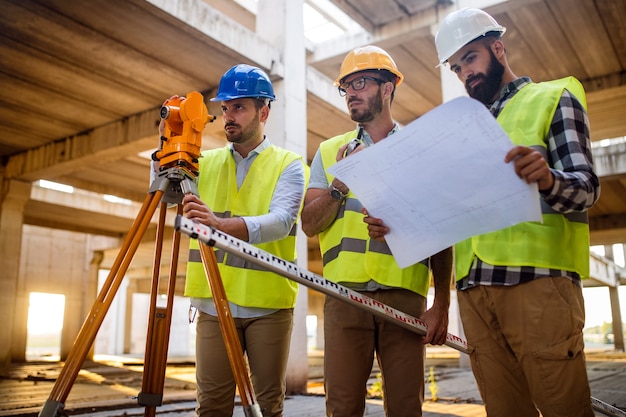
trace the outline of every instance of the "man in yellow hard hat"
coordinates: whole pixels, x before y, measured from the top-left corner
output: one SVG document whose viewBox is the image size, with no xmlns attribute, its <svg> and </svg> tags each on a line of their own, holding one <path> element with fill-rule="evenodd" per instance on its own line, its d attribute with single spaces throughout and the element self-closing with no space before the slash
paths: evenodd
<svg viewBox="0 0 626 417">
<path fill-rule="evenodd" d="M 505 162 L 512 164 L 519 177 L 539 187 L 543 221 L 522 223 L 496 232 L 476 236 L 455 245 L 455 266 L 460 313 L 468 343 L 473 348 L 469 357 L 488 416 L 527 417 L 538 416 L 540 411 L 544 417 L 593 416 L 583 348 L 584 307 L 581 280 L 589 276 L 589 230 L 586 212 L 599 198 L 599 181 L 593 170 L 585 94 L 581 84 L 572 77 L 535 84 L 527 77 L 517 77 L 508 64 L 502 36 L 506 30 L 493 17 L 478 9 L 461 9 L 450 14 L 443 20 L 435 38 L 440 64 L 447 64 L 464 84 L 469 95 L 485 104 L 515 144 L 505 157 Z"/>
<path fill-rule="evenodd" d="M 395 417 L 420 416 L 424 390 L 424 343 L 443 344 L 447 333 L 449 297 L 453 251 L 449 248 L 404 270 L 398 266 L 384 240 L 370 240 L 366 222 L 371 221 L 355 195 L 340 181 L 328 173 L 327 169 L 341 159 L 392 136 L 399 128 L 392 118 L 391 107 L 396 87 L 403 81 L 403 76 L 387 52 L 376 46 L 365 46 L 354 50 L 345 57 L 335 84 L 345 99 L 352 120 L 357 124 L 356 129 L 322 142 L 312 162 L 309 185 L 302 214 L 302 228 L 308 236 L 319 235 L 324 277 L 415 317 L 420 317 L 428 324 L 428 333 L 424 337 L 335 298 L 326 297 L 324 309 L 324 371 L 327 417 L 359 417 L 364 415 L 366 388 L 375 355 L 383 376 L 383 396 L 387 415 Z M 433 307 L 426 311 L 426 298 L 432 273 L 435 283 L 435 298 Z"/>
</svg>

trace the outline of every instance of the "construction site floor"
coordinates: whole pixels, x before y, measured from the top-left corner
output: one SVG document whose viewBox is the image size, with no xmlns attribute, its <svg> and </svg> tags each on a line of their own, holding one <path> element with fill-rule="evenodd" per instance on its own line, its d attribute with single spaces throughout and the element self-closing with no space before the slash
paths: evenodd
<svg viewBox="0 0 626 417">
<path fill-rule="evenodd" d="M 70 416 L 111 417 L 143 416 L 145 409 L 133 398 L 141 391 L 142 377 L 142 361 L 136 357 L 96 357 L 95 361 L 85 362 L 65 402 L 65 412 Z M 425 402 L 423 408 L 423 417 L 483 417 L 485 413 L 471 370 L 465 366 L 467 360 L 461 360 L 458 352 L 444 347 L 432 348 L 427 349 Z M 14 364 L 5 375 L 0 375 L 0 416 L 37 417 L 50 393 L 62 366 L 58 361 L 40 361 Z M 588 375 L 593 397 L 619 410 L 626 410 L 626 354 L 612 351 L 588 351 L 587 356 Z M 195 385 L 194 364 L 192 358 L 174 358 L 169 361 L 166 374 L 163 404 L 156 408 L 156 415 L 172 417 L 195 417 Z M 322 366 L 323 353 L 310 353 L 309 358 L 309 380 L 306 394 L 289 395 L 285 402 L 284 417 L 321 417 L 325 416 Z M 367 400 L 365 416 L 384 417 L 382 399 L 376 396 L 374 391 L 372 397 Z M 234 417 L 245 417 L 242 407 L 239 403 L 235 409 Z M 376 367 L 370 381 L 373 388 L 378 381 Z M 597 416 L 610 415 L 597 412 Z"/>
</svg>

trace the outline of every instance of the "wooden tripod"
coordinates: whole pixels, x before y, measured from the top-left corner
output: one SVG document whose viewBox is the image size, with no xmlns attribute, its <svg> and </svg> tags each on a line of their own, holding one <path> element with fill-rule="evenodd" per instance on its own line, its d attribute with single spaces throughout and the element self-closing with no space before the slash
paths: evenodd
<svg viewBox="0 0 626 417">
<path fill-rule="evenodd" d="M 39 414 L 40 417 L 53 417 L 60 416 L 66 400 L 99 329 L 123 280 L 124 276 L 160 202 L 161 206 L 156 234 L 155 252 L 151 285 L 150 307 L 144 363 L 142 390 L 137 396 L 138 404 L 145 407 L 145 416 L 156 416 L 156 407 L 162 404 L 163 392 L 177 270 L 178 257 L 180 246 L 180 232 L 176 231 L 173 238 L 171 263 L 168 283 L 166 307 L 157 307 L 160 267 L 168 195 L 192 192 L 198 194 L 193 179 L 186 171 L 179 168 L 170 168 L 161 172 L 153 184 L 115 260 L 108 276 L 80 330 L 72 348 L 49 396 Z M 261 417 L 261 412 L 254 394 L 235 327 L 221 279 L 213 249 L 202 243 L 201 248 L 202 260 L 213 295 L 227 351 L 246 417 Z M 182 214 L 182 204 L 177 205 L 178 214 Z M 167 197 L 162 201 L 165 192 Z"/>
</svg>

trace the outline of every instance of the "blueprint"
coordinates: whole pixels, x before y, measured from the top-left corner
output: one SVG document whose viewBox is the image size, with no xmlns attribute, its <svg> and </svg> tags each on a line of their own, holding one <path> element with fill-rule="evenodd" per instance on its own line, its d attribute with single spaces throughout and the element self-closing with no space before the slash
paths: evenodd
<svg viewBox="0 0 626 417">
<path fill-rule="evenodd" d="M 329 172 L 347 185 L 373 217 L 381 218 L 390 229 L 386 239 L 399 267 L 406 267 L 428 257 L 453 244 L 472 236 L 497 230 L 525 221 L 541 221 L 540 200 L 536 184 L 527 184 L 515 174 L 513 164 L 504 162 L 505 155 L 514 145 L 483 104 L 469 97 L 460 97 L 439 106 L 380 142 L 348 157 L 329 168 Z"/>
</svg>

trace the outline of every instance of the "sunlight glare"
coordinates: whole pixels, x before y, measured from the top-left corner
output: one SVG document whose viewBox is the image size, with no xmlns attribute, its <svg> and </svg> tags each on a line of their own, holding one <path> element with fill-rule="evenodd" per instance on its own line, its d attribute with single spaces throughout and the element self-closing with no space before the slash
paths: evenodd
<svg viewBox="0 0 626 417">
<path fill-rule="evenodd" d="M 30 295 L 27 327 L 30 334 L 44 334 L 57 333 L 62 329 L 64 312 L 65 296 L 61 294 L 54 294 L 33 292 Z"/>
<path fill-rule="evenodd" d="M 39 186 L 43 188 L 54 190 L 67 193 L 73 193 L 74 191 L 74 187 L 67 185 L 41 179 L 40 181 L 39 179 Z"/>
</svg>

